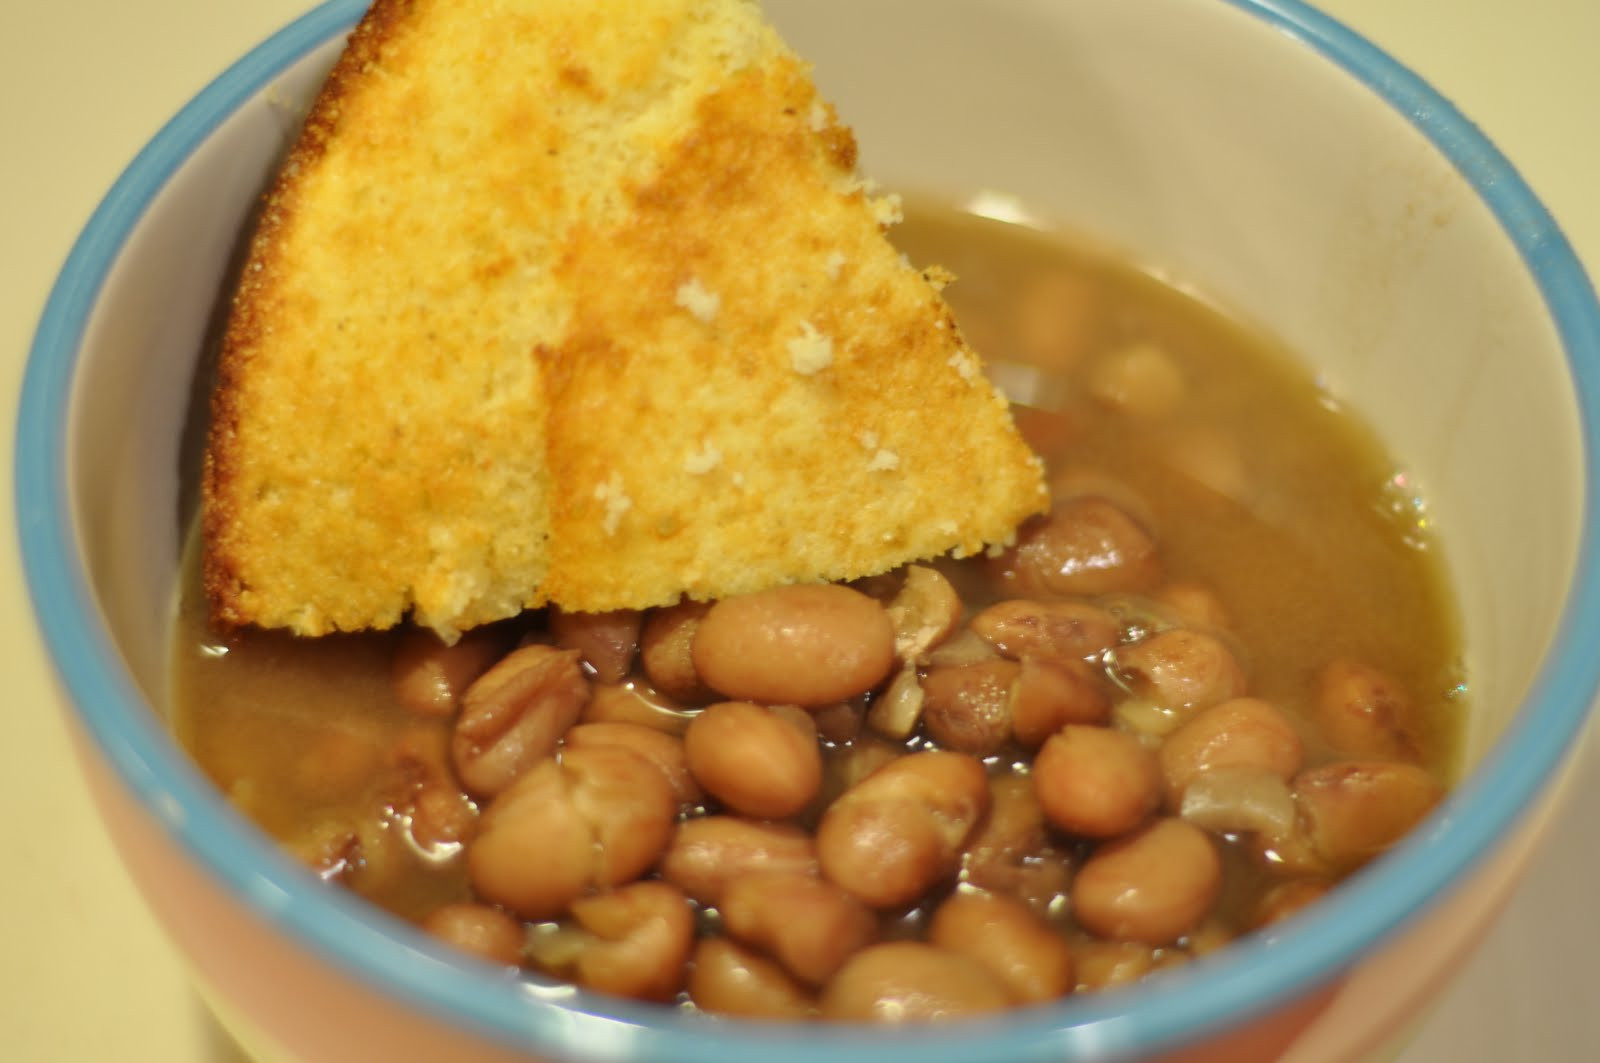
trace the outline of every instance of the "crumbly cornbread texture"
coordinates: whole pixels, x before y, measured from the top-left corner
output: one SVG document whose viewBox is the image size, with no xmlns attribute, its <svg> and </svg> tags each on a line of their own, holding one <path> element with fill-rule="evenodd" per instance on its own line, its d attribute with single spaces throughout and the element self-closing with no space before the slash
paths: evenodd
<svg viewBox="0 0 1600 1063">
<path fill-rule="evenodd" d="M 942 277 L 913 269 L 884 236 L 899 208 L 856 176 L 856 143 L 795 58 L 748 0 L 378 0 L 355 31 L 264 204 L 237 290 L 219 364 L 203 483 L 204 571 L 215 620 L 312 634 L 392 626 L 409 613 L 450 640 L 462 630 L 547 603 L 585 612 L 715 598 L 786 583 L 855 578 L 950 551 L 973 552 L 1009 539 L 1020 520 L 1048 505 L 1041 472 L 938 292 Z"/>
</svg>

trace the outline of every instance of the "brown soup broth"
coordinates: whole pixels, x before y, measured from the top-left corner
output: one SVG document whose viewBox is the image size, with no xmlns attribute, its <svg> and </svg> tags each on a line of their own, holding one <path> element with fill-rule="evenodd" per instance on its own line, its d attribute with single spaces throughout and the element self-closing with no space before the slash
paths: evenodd
<svg viewBox="0 0 1600 1063">
<path fill-rule="evenodd" d="M 1207 588 L 1226 613 L 1228 638 L 1248 676 L 1251 695 L 1269 700 L 1299 720 L 1309 711 L 1319 670 L 1334 657 L 1357 658 L 1393 677 L 1410 694 L 1419 759 L 1439 780 L 1450 781 L 1464 709 L 1458 628 L 1431 529 L 1395 464 L 1365 427 L 1288 355 L 1237 320 L 1142 269 L 1082 242 L 915 203 L 894 236 L 915 263 L 940 262 L 959 278 L 945 292 L 964 330 L 1017 400 L 1019 424 L 1046 461 L 1058 495 L 1082 488 L 1105 492 L 1152 531 L 1170 579 Z M 397 632 L 303 639 L 251 630 L 222 637 L 207 629 L 194 549 L 189 550 L 174 641 L 177 734 L 205 772 L 244 814 L 327 877 L 410 920 L 471 893 L 458 845 L 415 845 L 400 800 L 420 762 L 448 760 L 449 721 L 420 721 L 396 700 L 390 679 Z M 1221 838 L 1226 879 L 1216 916 L 1230 936 L 1249 927 L 1253 907 L 1276 880 L 1235 836 Z M 974 608 L 995 593 L 969 574 L 984 561 L 946 565 Z M 885 937 L 914 931 L 925 905 L 883 916 Z M 1309 767 L 1336 758 L 1310 725 L 1300 726 Z M 508 644 L 540 621 L 533 617 L 505 623 Z M 1078 860 L 1091 846 L 1068 839 L 1060 847 Z M 1069 937 L 1083 937 L 1066 915 L 1060 918 Z M 1013 758 L 1000 756 L 990 767 L 1000 773 Z"/>
</svg>

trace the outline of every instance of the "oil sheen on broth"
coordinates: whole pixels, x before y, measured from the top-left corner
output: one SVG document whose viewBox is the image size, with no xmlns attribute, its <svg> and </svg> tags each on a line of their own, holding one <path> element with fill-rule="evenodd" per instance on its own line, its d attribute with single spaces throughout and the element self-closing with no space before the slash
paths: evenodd
<svg viewBox="0 0 1600 1063">
<path fill-rule="evenodd" d="M 1102 724 L 1155 751 L 1197 710 L 1169 704 L 1151 669 L 1130 671 L 1130 645 L 1172 627 L 1210 631 L 1236 658 L 1250 695 L 1287 719 L 1301 746 L 1294 776 L 1275 782 L 1237 771 L 1196 804 L 1169 788 L 1143 819 L 1189 817 L 1205 826 L 1221 858 L 1222 882 L 1201 916 L 1174 932 L 1108 932 L 1075 902 L 1073 878 L 1109 840 L 1036 823 L 1032 850 L 1014 855 L 1018 897 L 1071 948 L 1072 972 L 1053 992 L 1095 990 L 1183 961 L 1295 910 L 1387 844 L 1396 824 L 1368 824 L 1347 809 L 1315 821 L 1317 800 L 1340 800 L 1340 765 L 1402 764 L 1406 792 L 1451 781 L 1464 691 L 1455 616 L 1424 509 L 1367 429 L 1281 350 L 1213 307 L 1085 244 L 935 207 L 913 205 L 895 237 L 914 262 L 940 262 L 959 278 L 946 293 L 966 333 L 1019 404 L 1018 423 L 1049 465 L 1056 497 L 1103 496 L 1145 528 L 1158 546 L 1162 576 L 1149 587 L 1078 596 L 1117 619 L 1122 644 L 1092 658 L 1107 709 Z M 243 812 L 320 874 L 413 921 L 474 894 L 464 855 L 485 797 L 463 794 L 450 777 L 452 719 L 420 715 L 395 696 L 394 663 L 401 632 L 300 640 L 272 632 L 210 633 L 191 551 L 174 642 L 178 734 L 202 768 Z M 825 764 L 823 790 L 792 821 L 814 829 L 826 799 L 897 748 L 868 724 L 878 692 L 816 717 Z M 981 826 L 966 841 L 968 850 L 922 897 L 876 909 L 874 939 L 919 937 L 957 882 L 1004 890 L 974 862 Z M 569 978 L 587 932 L 565 917 L 528 919 L 524 966 Z M 972 612 L 1014 594 L 1003 557 L 937 565 Z M 1025 791 L 1032 752 L 1011 741 L 976 753 L 995 780 L 1013 774 Z M 681 734 L 694 709 L 640 693 L 629 711 L 665 732 Z M 1290 788 L 1299 835 L 1272 843 L 1263 829 L 1240 829 L 1281 812 Z M 538 617 L 505 623 L 479 639 L 496 653 L 542 627 Z M 713 903 L 692 905 L 701 934 L 722 933 Z M 939 746 L 923 727 L 900 743 L 912 751 Z M 806 1000 L 829 993 L 814 974 L 795 983 Z M 644 995 L 684 1001 L 683 984 L 670 981 Z M 893 579 L 864 582 L 868 594 L 893 595 Z M 1374 749 L 1362 728 L 1382 731 Z M 709 796 L 689 816 L 718 806 Z M 1338 830 L 1367 835 L 1345 844 Z M 1414 819 L 1432 798 L 1415 798 Z"/>
</svg>

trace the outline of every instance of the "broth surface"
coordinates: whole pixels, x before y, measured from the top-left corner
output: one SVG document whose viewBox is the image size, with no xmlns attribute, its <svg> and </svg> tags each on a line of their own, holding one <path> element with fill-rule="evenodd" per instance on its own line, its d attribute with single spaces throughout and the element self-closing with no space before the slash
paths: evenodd
<svg viewBox="0 0 1600 1063">
<path fill-rule="evenodd" d="M 1086 493 L 1108 498 L 1145 528 L 1158 545 L 1165 578 L 1156 590 L 1088 595 L 1120 619 L 1123 644 L 1098 661 L 1114 704 L 1109 724 L 1156 749 L 1178 718 L 1131 684 L 1117 655 L 1142 636 L 1195 621 L 1185 610 L 1199 609 L 1239 661 L 1252 695 L 1284 711 L 1304 744 L 1305 769 L 1351 759 L 1315 722 L 1319 678 L 1332 660 L 1354 660 L 1388 678 L 1403 692 L 1407 755 L 1441 783 L 1451 782 L 1464 705 L 1458 630 L 1425 508 L 1365 426 L 1285 353 L 1237 321 L 1153 275 L 1081 243 L 915 203 L 893 235 L 915 263 L 940 262 L 960 278 L 945 292 L 965 332 L 1018 403 L 1018 424 L 1048 464 L 1058 499 Z M 192 549 L 173 641 L 178 736 L 210 777 L 246 815 L 324 876 L 413 921 L 473 894 L 464 853 L 472 831 L 418 837 L 415 794 L 450 757 L 450 720 L 422 719 L 395 695 L 394 660 L 408 634 L 392 632 L 304 640 L 268 631 L 208 631 Z M 1087 931 L 1074 915 L 1064 877 L 1054 895 L 1032 899 L 1079 955 L 1074 989 L 1094 989 L 1187 959 L 1268 921 L 1274 897 L 1309 882 L 1308 897 L 1350 868 L 1308 874 L 1295 856 L 1234 829 L 1212 832 L 1225 869 L 1221 895 L 1201 925 L 1164 944 L 1134 943 Z M 968 615 L 1009 595 L 1000 558 L 936 564 L 962 594 Z M 861 725 L 882 687 L 852 703 L 858 737 L 823 737 L 832 794 L 841 790 L 853 750 L 890 743 Z M 917 937 L 952 884 L 946 881 L 924 899 L 876 912 L 882 938 Z M 529 966 L 566 976 L 557 944 L 572 928 L 565 919 L 529 919 Z M 1099 841 L 1055 828 L 1049 847 L 1070 876 L 1095 853 Z M 1027 777 L 1031 753 L 1009 746 L 983 756 L 992 777 Z M 664 730 L 679 730 L 695 710 L 641 694 Z M 496 626 L 505 650 L 541 621 L 532 617 Z M 449 812 L 470 824 L 488 801 L 459 795 Z M 696 917 L 707 934 L 720 932 L 713 905 L 699 904 Z M 793 821 L 814 828 L 826 802 L 819 799 Z M 915 752 L 939 746 L 921 731 L 904 744 Z"/>
</svg>

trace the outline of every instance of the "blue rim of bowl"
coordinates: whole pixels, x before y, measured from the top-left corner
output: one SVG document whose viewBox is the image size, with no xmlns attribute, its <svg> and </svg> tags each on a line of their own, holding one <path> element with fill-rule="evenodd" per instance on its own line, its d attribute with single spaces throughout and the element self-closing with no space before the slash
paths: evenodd
<svg viewBox="0 0 1600 1063">
<path fill-rule="evenodd" d="M 20 395 L 14 476 L 19 539 L 35 613 L 59 677 L 89 735 L 140 801 L 208 871 L 294 940 L 407 1002 L 503 1044 L 586 1053 L 590 1058 L 684 1063 L 757 1054 L 769 1063 L 800 1063 L 825 1052 L 843 1062 L 878 1063 L 889 1050 L 931 1063 L 979 1058 L 1018 1061 L 1127 1057 L 1165 1048 L 1284 1004 L 1335 977 L 1385 934 L 1417 914 L 1487 854 L 1543 792 L 1581 731 L 1600 681 L 1600 656 L 1586 650 L 1581 634 L 1600 629 L 1600 587 L 1589 545 L 1597 514 L 1595 413 L 1600 410 L 1600 308 L 1585 272 L 1555 222 L 1508 161 L 1449 101 L 1360 35 L 1297 0 L 1219 0 L 1296 39 L 1347 71 L 1420 131 L 1452 162 L 1494 214 L 1535 280 L 1564 345 L 1578 400 L 1584 448 L 1584 549 L 1555 642 L 1518 721 L 1419 833 L 1277 938 L 1255 937 L 1145 987 L 936 1030 L 877 1030 L 708 1023 L 664 1009 L 523 984 L 488 973 L 372 909 L 305 876 L 228 810 L 175 745 L 125 673 L 78 564 L 67 497 L 66 426 L 75 369 L 86 322 L 112 263 L 160 187 L 227 116 L 308 52 L 347 31 L 366 9 L 366 0 L 330 0 L 279 31 L 226 70 L 177 114 L 134 159 L 90 218 L 52 289 L 33 342 Z"/>
</svg>

